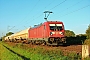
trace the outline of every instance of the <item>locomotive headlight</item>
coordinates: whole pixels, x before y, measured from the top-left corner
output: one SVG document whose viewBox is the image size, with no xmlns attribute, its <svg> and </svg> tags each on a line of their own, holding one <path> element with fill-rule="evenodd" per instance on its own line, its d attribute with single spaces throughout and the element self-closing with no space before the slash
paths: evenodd
<svg viewBox="0 0 90 60">
<path fill-rule="evenodd" d="M 52 32 L 52 34 L 55 34 L 55 32 Z"/>
<path fill-rule="evenodd" d="M 59 34 L 63 35 L 63 32 L 59 32 Z"/>
<path fill-rule="evenodd" d="M 50 32 L 50 36 L 51 35 L 55 34 L 55 32 Z"/>
<path fill-rule="evenodd" d="M 53 35 L 52 31 L 51 33 L 50 31 L 50 35 Z"/>
</svg>

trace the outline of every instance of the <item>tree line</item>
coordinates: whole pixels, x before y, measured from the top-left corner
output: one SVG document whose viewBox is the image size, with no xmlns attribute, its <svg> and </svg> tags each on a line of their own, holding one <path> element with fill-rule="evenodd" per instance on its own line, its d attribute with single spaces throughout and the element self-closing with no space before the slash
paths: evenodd
<svg viewBox="0 0 90 60">
<path fill-rule="evenodd" d="M 74 35 L 76 34 L 74 32 L 69 30 L 65 30 L 65 35 L 66 37 L 70 37 L 81 36 L 86 36 L 87 39 L 90 39 L 90 25 L 89 25 L 85 33 L 85 34 Z"/>
<path fill-rule="evenodd" d="M 0 38 L 0 41 L 4 40 L 5 37 L 10 35 L 15 34 L 13 32 L 10 32 L 6 33 L 6 35 Z"/>
<path fill-rule="evenodd" d="M 65 30 L 65 33 L 67 44 L 73 45 L 74 43 L 74 45 L 77 44 L 89 44 L 90 46 L 90 25 L 89 25 L 85 32 L 85 34 L 81 34 L 75 35 L 75 33 L 74 32 L 69 30 Z"/>
</svg>

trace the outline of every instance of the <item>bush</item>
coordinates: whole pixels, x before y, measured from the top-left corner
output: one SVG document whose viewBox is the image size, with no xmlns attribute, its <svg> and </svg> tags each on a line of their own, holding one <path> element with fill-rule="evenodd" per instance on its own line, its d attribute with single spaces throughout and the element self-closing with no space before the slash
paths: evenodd
<svg viewBox="0 0 90 60">
<path fill-rule="evenodd" d="M 90 60 L 90 57 L 88 57 L 83 60 Z"/>
<path fill-rule="evenodd" d="M 89 23 L 88 29 L 86 31 L 87 38 L 90 39 L 90 25 Z"/>
<path fill-rule="evenodd" d="M 71 60 L 80 60 L 81 59 L 81 55 L 76 53 L 77 52 L 70 52 L 68 55 L 69 58 L 71 58 Z"/>
<path fill-rule="evenodd" d="M 84 42 L 84 44 L 89 45 L 90 45 L 90 39 L 86 39 Z"/>
</svg>

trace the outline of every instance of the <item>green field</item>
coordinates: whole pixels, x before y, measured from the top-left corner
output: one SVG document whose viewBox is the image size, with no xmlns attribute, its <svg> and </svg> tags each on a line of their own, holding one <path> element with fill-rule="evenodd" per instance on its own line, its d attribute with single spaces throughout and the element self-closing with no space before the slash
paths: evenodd
<svg viewBox="0 0 90 60">
<path fill-rule="evenodd" d="M 39 46 L 35 48 L 29 48 L 20 43 L 21 44 L 16 44 L 15 46 L 11 46 L 3 42 L 0 42 L 0 59 L 3 60 L 81 60 L 81 56 L 77 55 L 78 54 L 72 53 L 68 54 L 68 56 L 64 56 L 63 52 L 59 50 L 55 49 L 57 50 L 47 50 L 40 47 Z"/>
<path fill-rule="evenodd" d="M 6 49 L 1 43 L 0 46 L 0 60 L 22 60 L 22 58 L 18 57 L 17 54 L 15 54 Z"/>
</svg>

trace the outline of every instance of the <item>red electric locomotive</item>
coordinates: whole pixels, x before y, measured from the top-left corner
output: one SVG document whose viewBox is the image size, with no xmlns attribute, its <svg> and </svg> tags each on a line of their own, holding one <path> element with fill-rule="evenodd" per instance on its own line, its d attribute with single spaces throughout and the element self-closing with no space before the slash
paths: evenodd
<svg viewBox="0 0 90 60">
<path fill-rule="evenodd" d="M 42 43 L 50 45 L 60 45 L 66 43 L 65 34 L 64 36 L 65 31 L 63 22 L 57 21 L 46 21 L 48 22 L 44 22 L 42 25 L 29 29 L 28 32 L 28 40 L 31 42 L 36 43 L 34 44 L 41 43 Z"/>
</svg>

